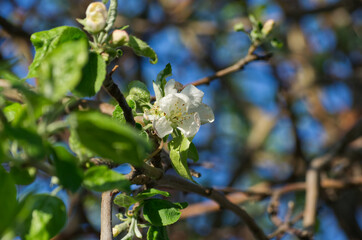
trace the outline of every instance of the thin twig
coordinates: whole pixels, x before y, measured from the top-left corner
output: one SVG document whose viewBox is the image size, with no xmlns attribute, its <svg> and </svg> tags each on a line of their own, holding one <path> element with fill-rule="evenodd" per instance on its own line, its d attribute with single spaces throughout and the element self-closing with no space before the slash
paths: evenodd
<svg viewBox="0 0 362 240">
<path fill-rule="evenodd" d="M 121 108 L 122 108 L 123 112 L 126 122 L 133 126 L 135 126 L 135 122 L 132 110 L 129 106 L 124 96 L 118 87 L 113 81 L 112 79 L 112 75 L 116 67 L 110 72 L 110 73 L 106 75 L 106 78 L 104 82 L 103 81 L 103 86 L 106 90 L 118 103 Z"/>
<path fill-rule="evenodd" d="M 256 46 L 252 44 L 249 49 L 247 55 L 234 64 L 224 69 L 218 71 L 214 74 L 210 76 L 205 77 L 191 83 L 192 85 L 196 86 L 206 84 L 210 84 L 211 81 L 215 79 L 219 78 L 242 69 L 249 63 L 253 61 L 261 60 L 265 60 L 269 59 L 272 55 L 270 53 L 262 56 L 255 55 L 254 52 L 256 50 Z"/>
<path fill-rule="evenodd" d="M 235 204 L 240 204 L 245 202 L 259 200 L 269 196 L 273 196 L 274 198 L 272 202 L 279 201 L 278 199 L 283 195 L 292 192 L 305 191 L 306 187 L 306 182 L 298 182 L 296 183 L 291 183 L 278 188 L 264 187 L 259 189 L 255 186 L 251 187 L 250 190 L 243 191 L 236 189 L 227 188 L 228 191 L 233 190 L 233 193 L 227 194 L 226 197 L 228 200 Z M 185 209 L 182 212 L 181 218 L 185 218 L 192 217 L 211 212 L 219 210 L 219 206 L 217 203 L 210 201 L 205 201 L 203 202 L 197 203 L 190 205 Z M 340 180 L 324 179 L 321 183 L 321 187 L 324 189 L 342 189 L 347 188 L 353 186 L 362 186 L 362 177 L 358 177 L 356 178 L 350 179 L 347 181 Z"/>
<path fill-rule="evenodd" d="M 244 221 L 251 231 L 255 237 L 255 238 L 260 240 L 264 240 L 268 239 L 261 228 L 256 224 L 254 220 L 245 210 L 229 201 L 223 194 L 217 191 L 210 189 L 205 188 L 201 186 L 188 181 L 185 179 L 175 176 L 170 175 L 166 175 L 157 182 L 157 186 L 162 187 L 166 187 L 174 189 L 181 191 L 190 192 L 196 193 L 211 199 L 218 203 L 220 207 L 230 210 L 240 217 Z"/>
<path fill-rule="evenodd" d="M 315 223 L 315 219 L 317 208 L 317 204 L 319 196 L 319 191 L 320 171 L 324 168 L 337 156 L 343 153 L 348 145 L 362 135 L 362 118 L 346 133 L 340 141 L 335 144 L 335 145 L 329 153 L 321 157 L 315 159 L 311 161 L 310 168 L 306 174 L 306 182 L 307 184 L 306 195 L 305 212 L 303 222 L 304 227 L 308 229 L 313 227 Z"/>
</svg>

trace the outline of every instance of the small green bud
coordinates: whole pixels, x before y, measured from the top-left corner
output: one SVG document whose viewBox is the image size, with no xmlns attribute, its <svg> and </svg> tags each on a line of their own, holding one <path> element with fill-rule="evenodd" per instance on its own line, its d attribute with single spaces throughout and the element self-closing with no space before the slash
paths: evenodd
<svg viewBox="0 0 362 240">
<path fill-rule="evenodd" d="M 235 25 L 234 26 L 234 31 L 238 32 L 243 31 L 244 31 L 244 27 L 243 23 L 239 23 Z"/>
</svg>

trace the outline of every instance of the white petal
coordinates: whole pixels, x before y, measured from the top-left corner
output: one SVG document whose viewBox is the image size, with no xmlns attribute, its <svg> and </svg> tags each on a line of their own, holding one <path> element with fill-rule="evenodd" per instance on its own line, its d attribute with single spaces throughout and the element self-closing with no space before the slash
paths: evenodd
<svg viewBox="0 0 362 240">
<path fill-rule="evenodd" d="M 171 113 L 181 112 L 182 113 L 187 113 L 190 104 L 190 100 L 189 99 L 186 95 L 178 93 L 174 93 L 172 94 L 166 95 L 165 97 L 161 98 L 159 102 L 158 103 L 160 107 L 160 109 L 168 115 L 170 116 Z"/>
<path fill-rule="evenodd" d="M 153 126 L 156 131 L 157 135 L 161 138 L 165 137 L 167 135 L 172 133 L 173 131 L 173 127 L 172 129 L 171 124 L 165 117 L 161 117 L 153 122 Z"/>
<path fill-rule="evenodd" d="M 172 80 L 169 80 L 166 84 L 164 88 L 165 94 L 165 96 L 173 93 L 177 93 L 177 89 L 175 87 L 176 81 L 174 79 L 170 79 Z"/>
<path fill-rule="evenodd" d="M 156 99 L 156 101 L 160 100 L 162 97 L 162 96 L 161 92 L 159 88 L 155 82 L 153 82 L 153 88 L 155 93 Z"/>
<path fill-rule="evenodd" d="M 199 114 L 201 124 L 212 123 L 214 120 L 214 114 L 211 108 L 207 105 L 203 103 L 201 103 L 198 107 L 189 109 L 189 113 L 196 112 Z"/>
<path fill-rule="evenodd" d="M 199 114 L 196 112 L 192 114 L 187 114 L 183 120 L 179 122 L 178 128 L 187 138 L 195 136 L 199 129 L 201 124 L 200 125 L 200 121 Z"/>
<path fill-rule="evenodd" d="M 181 94 L 184 94 L 189 97 L 191 101 L 191 105 L 194 107 L 196 107 L 201 104 L 203 96 L 204 96 L 204 92 L 203 92 L 195 87 L 196 86 L 191 85 L 187 85 L 181 92 Z"/>
</svg>

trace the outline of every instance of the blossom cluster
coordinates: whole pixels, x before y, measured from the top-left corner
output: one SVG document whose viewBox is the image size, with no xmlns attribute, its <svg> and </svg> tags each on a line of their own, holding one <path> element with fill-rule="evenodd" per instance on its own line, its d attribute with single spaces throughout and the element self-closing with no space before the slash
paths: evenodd
<svg viewBox="0 0 362 240">
<path fill-rule="evenodd" d="M 207 105 L 202 102 L 204 94 L 203 92 L 192 85 L 187 85 L 184 89 L 181 84 L 172 79 L 167 82 L 164 88 L 164 95 L 163 97 L 158 86 L 154 83 L 154 89 L 156 96 L 156 100 L 153 106 L 150 110 L 145 111 L 145 118 L 151 121 L 156 132 L 159 137 L 162 138 L 174 132 L 175 129 L 179 129 L 184 136 L 191 138 L 199 131 L 200 125 L 214 122 L 214 115 L 212 109 Z"/>
</svg>

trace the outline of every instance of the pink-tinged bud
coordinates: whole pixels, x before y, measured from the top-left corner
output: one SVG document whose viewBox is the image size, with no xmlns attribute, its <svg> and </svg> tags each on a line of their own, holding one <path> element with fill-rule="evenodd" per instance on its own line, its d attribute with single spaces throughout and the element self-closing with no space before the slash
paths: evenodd
<svg viewBox="0 0 362 240">
<path fill-rule="evenodd" d="M 99 2 L 92 2 L 88 7 L 86 11 L 86 17 L 83 22 L 85 28 L 88 32 L 93 33 L 97 33 L 101 31 L 105 28 L 107 19 L 107 11 L 106 7 L 103 3 Z"/>
<path fill-rule="evenodd" d="M 114 30 L 112 33 L 112 44 L 119 46 L 124 44 L 128 42 L 129 40 L 129 36 L 127 32 L 123 30 Z"/>
<path fill-rule="evenodd" d="M 264 24 L 262 30 L 263 35 L 264 33 L 264 36 L 267 36 L 272 30 L 275 24 L 274 20 L 271 19 L 267 20 Z"/>
</svg>

